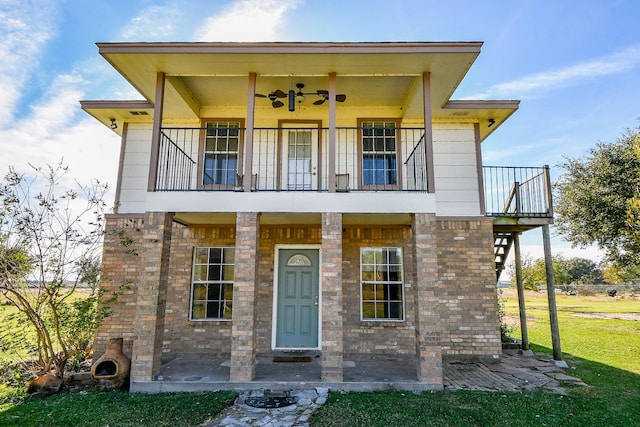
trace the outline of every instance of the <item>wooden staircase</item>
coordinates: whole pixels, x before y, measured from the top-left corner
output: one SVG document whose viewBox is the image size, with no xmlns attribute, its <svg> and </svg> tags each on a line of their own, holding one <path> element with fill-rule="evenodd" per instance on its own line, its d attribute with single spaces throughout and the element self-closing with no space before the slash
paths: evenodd
<svg viewBox="0 0 640 427">
<path fill-rule="evenodd" d="M 496 231 L 494 228 L 494 250 L 496 269 L 497 281 L 505 268 L 506 260 L 510 251 L 514 239 L 513 238 L 514 233 L 510 232 Z"/>
</svg>

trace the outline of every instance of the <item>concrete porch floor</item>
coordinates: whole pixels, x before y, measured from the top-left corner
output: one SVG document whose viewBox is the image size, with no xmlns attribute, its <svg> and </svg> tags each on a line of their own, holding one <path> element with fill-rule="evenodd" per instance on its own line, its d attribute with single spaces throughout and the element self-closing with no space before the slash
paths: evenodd
<svg viewBox="0 0 640 427">
<path fill-rule="evenodd" d="M 327 383 L 321 381 L 320 355 L 315 354 L 306 362 L 274 362 L 271 357 L 258 357 L 254 380 L 246 383 L 229 382 L 230 363 L 228 359 L 208 357 L 177 358 L 163 365 L 160 373 L 154 381 L 136 382 L 131 384 L 131 391 L 152 393 L 165 392 L 204 391 L 231 389 L 240 391 L 266 389 L 271 390 L 295 390 L 325 387 L 334 390 L 362 392 L 384 390 L 398 390 L 415 391 L 468 389 L 466 390 L 505 391 L 528 390 L 538 388 L 564 393 L 561 382 L 584 385 L 580 380 L 566 375 L 553 361 L 522 356 L 515 350 L 505 350 L 500 361 L 496 363 L 464 362 L 452 360 L 443 363 L 444 375 L 444 385 L 418 382 L 416 376 L 416 364 L 414 358 L 373 355 L 347 355 L 344 359 L 344 381 L 339 383 Z"/>
</svg>

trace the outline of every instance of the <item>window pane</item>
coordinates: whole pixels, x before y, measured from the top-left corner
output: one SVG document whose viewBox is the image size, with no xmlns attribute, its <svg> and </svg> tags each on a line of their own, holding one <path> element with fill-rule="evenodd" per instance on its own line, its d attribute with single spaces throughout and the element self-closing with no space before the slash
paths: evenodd
<svg viewBox="0 0 640 427">
<path fill-rule="evenodd" d="M 207 263 L 208 257 L 208 249 L 206 248 L 196 248 L 195 253 L 195 263 L 198 264 L 203 264 Z"/>
<path fill-rule="evenodd" d="M 210 301 L 208 302 L 207 303 L 207 317 L 210 318 L 221 318 L 221 305 L 220 301 Z"/>
<path fill-rule="evenodd" d="M 235 252 L 234 248 L 224 248 L 224 263 L 227 264 L 234 264 Z"/>
<path fill-rule="evenodd" d="M 191 319 L 232 319 L 233 284 L 234 276 L 234 248 L 194 248 L 193 278 L 191 304 Z"/>
<path fill-rule="evenodd" d="M 193 299 L 196 300 L 202 300 L 206 299 L 207 291 L 207 285 L 205 284 L 198 284 L 194 285 L 193 295 Z"/>
<path fill-rule="evenodd" d="M 363 319 L 370 319 L 375 318 L 375 303 L 365 302 L 362 306 L 362 315 Z"/>
<path fill-rule="evenodd" d="M 221 280 L 221 269 L 222 269 L 221 265 L 217 264 L 212 264 L 214 265 L 209 265 L 209 269 L 208 276 L 207 280 L 212 281 L 217 281 Z"/>
<path fill-rule="evenodd" d="M 209 284 L 208 288 L 207 297 L 208 300 L 220 300 L 221 295 L 220 293 L 221 289 L 221 285 L 217 284 Z"/>
<path fill-rule="evenodd" d="M 232 265 L 226 265 L 222 267 L 223 274 L 222 275 L 222 280 L 227 281 L 233 281 L 234 275 L 234 266 Z"/>
<path fill-rule="evenodd" d="M 365 300 L 374 300 L 375 294 L 375 285 L 373 284 L 363 284 L 362 287 L 362 299 Z"/>
<path fill-rule="evenodd" d="M 207 269 L 208 271 L 207 265 L 197 265 L 199 266 L 194 266 L 194 281 L 206 281 L 207 279 Z"/>
<path fill-rule="evenodd" d="M 192 314 L 192 318 L 195 319 L 200 319 L 205 318 L 206 314 L 205 309 L 205 303 L 203 302 L 196 302 L 198 303 L 193 303 Z"/>
</svg>

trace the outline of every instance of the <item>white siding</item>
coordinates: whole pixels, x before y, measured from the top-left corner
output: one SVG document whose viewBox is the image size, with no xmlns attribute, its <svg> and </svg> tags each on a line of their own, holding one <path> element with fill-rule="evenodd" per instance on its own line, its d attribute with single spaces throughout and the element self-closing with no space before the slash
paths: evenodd
<svg viewBox="0 0 640 427">
<path fill-rule="evenodd" d="M 480 207 L 475 136 L 473 123 L 461 123 L 459 124 L 444 124 L 434 125 L 433 131 L 434 149 L 435 184 L 436 192 L 437 214 L 445 216 L 480 215 Z"/>
<path fill-rule="evenodd" d="M 125 150 L 122 168 L 122 178 L 120 190 L 118 213 L 124 214 L 131 213 L 142 213 L 146 210 L 145 206 L 146 194 L 148 179 L 151 141 L 152 129 L 150 124 L 129 124 L 127 132 L 127 136 L 125 144 Z"/>
</svg>

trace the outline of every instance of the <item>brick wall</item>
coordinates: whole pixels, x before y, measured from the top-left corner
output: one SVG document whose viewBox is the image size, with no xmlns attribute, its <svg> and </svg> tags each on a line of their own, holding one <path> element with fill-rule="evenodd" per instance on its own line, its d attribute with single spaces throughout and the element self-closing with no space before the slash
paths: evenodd
<svg viewBox="0 0 640 427">
<path fill-rule="evenodd" d="M 193 247 L 235 247 L 235 225 L 185 226 L 175 223 L 173 227 L 173 232 L 169 273 L 169 286 L 167 290 L 163 347 L 164 361 L 180 356 L 186 356 L 190 354 L 205 353 L 211 355 L 228 355 L 231 350 L 231 321 L 189 321 L 193 251 Z"/>
<path fill-rule="evenodd" d="M 406 226 L 345 226 L 343 236 L 343 287 L 344 317 L 343 321 L 344 333 L 344 350 L 345 354 L 354 353 L 385 354 L 415 354 L 415 321 L 413 308 L 415 276 L 412 244 L 413 234 L 410 228 Z M 377 246 L 400 247 L 403 253 L 405 292 L 405 321 L 401 322 L 391 321 L 361 321 L 360 286 L 360 247 L 376 247 Z"/>
<path fill-rule="evenodd" d="M 442 334 L 441 341 L 444 358 L 494 358 L 501 353 L 501 347 L 498 315 L 495 266 L 493 251 L 492 219 L 439 219 L 437 223 L 437 255 L 441 304 L 440 311 L 442 326 Z"/>
<path fill-rule="evenodd" d="M 416 350 L 415 283 L 416 278 L 412 228 L 407 226 L 362 226 L 344 225 L 342 234 L 343 342 L 344 353 L 399 354 L 414 355 Z M 442 332 L 440 337 L 443 357 L 491 357 L 500 354 L 500 342 L 492 242 L 492 225 L 490 219 L 458 218 L 454 219 L 438 218 L 436 222 L 439 308 Z M 202 353 L 227 356 L 231 350 L 231 322 L 211 321 L 189 321 L 190 290 L 193 246 L 235 246 L 236 238 L 235 225 L 185 226 L 173 223 L 165 305 L 164 334 L 162 342 L 163 360 L 169 360 L 180 355 Z M 112 305 L 112 315 L 105 319 L 96 336 L 95 353 L 98 357 L 104 352 L 108 338 L 124 337 L 124 353 L 130 356 L 134 330 L 137 291 L 141 270 L 141 257 L 136 254 L 142 247 L 143 216 L 107 216 L 101 287 L 109 292 L 125 287 L 116 304 Z M 405 289 L 405 322 L 360 321 L 360 248 L 368 246 L 402 247 L 403 253 Z M 261 225 L 259 230 L 258 267 L 255 308 L 256 318 L 255 329 L 257 354 L 269 354 L 271 347 L 274 259 L 275 244 L 322 244 L 322 229 L 319 225 Z M 131 239 L 126 247 L 121 243 Z"/>
<path fill-rule="evenodd" d="M 94 346 L 94 359 L 99 358 L 105 351 L 109 338 L 123 338 L 123 352 L 130 358 L 132 354 L 132 346 L 134 335 L 134 329 L 136 306 L 136 296 L 140 275 L 141 261 L 139 254 L 142 243 L 142 229 L 144 225 L 144 216 L 107 215 L 105 223 L 105 231 L 100 286 L 105 292 L 104 298 L 110 298 L 115 292 L 119 293 L 117 302 L 109 304 L 108 310 L 112 314 L 105 318 L 97 331 Z"/>
</svg>

